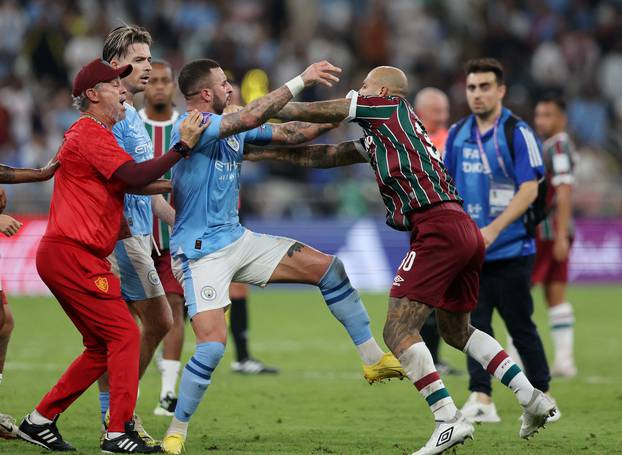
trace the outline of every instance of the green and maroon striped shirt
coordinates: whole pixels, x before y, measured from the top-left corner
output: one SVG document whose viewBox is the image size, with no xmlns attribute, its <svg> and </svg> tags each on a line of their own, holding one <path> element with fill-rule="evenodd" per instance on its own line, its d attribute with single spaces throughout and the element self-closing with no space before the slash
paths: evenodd
<svg viewBox="0 0 622 455">
<path fill-rule="evenodd" d="M 173 125 L 180 114 L 174 110 L 172 118 L 168 121 L 155 121 L 148 118 L 144 109 L 140 109 L 139 113 L 143 121 L 153 144 L 154 154 L 154 159 L 167 152 L 170 148 L 170 138 Z M 153 226 L 153 236 L 159 250 L 165 250 L 169 249 L 170 227 L 154 215 Z M 165 194 L 164 197 L 168 203 L 172 205 L 172 201 L 171 194 Z M 171 172 L 169 169 L 162 178 L 171 180 Z"/>
<path fill-rule="evenodd" d="M 555 240 L 556 225 L 555 224 L 555 217 L 556 187 L 562 184 L 574 185 L 574 148 L 567 133 L 561 132 L 546 140 L 543 144 L 543 159 L 546 172 L 546 177 L 548 181 L 547 196 L 547 205 L 549 212 L 547 216 L 538 226 L 538 239 L 551 241 Z M 570 238 L 574 236 L 574 224 L 571 220 L 569 231 Z"/>
<path fill-rule="evenodd" d="M 425 129 L 408 101 L 399 96 L 363 96 L 353 93 L 348 119 L 357 122 L 365 131 L 364 145 L 366 157 L 374 170 L 381 195 L 387 210 L 387 224 L 398 230 L 408 230 L 412 228 L 408 219 L 408 212 L 441 202 L 451 201 L 462 202 L 453 180 L 447 171 L 436 148 L 429 138 Z"/>
</svg>

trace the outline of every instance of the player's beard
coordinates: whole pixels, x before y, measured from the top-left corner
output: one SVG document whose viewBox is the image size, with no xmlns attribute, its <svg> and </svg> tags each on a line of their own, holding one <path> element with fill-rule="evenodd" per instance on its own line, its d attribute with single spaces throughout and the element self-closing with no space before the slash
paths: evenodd
<svg viewBox="0 0 622 455">
<path fill-rule="evenodd" d="M 482 112 L 476 113 L 475 112 L 475 116 L 484 121 L 489 120 L 494 113 L 495 111 L 495 107 L 493 107 L 490 109 Z"/>
<path fill-rule="evenodd" d="M 222 115 L 225 108 L 227 104 L 227 99 L 221 100 L 217 98 L 214 98 L 213 106 L 214 110 L 218 115 Z"/>
</svg>

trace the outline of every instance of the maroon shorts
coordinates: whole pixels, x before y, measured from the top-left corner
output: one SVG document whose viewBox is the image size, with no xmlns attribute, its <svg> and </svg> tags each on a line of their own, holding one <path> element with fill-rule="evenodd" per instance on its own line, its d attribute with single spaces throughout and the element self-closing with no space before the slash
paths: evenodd
<svg viewBox="0 0 622 455">
<path fill-rule="evenodd" d="M 441 203 L 421 212 L 415 212 L 409 218 L 413 226 L 410 241 L 410 249 L 399 267 L 391 289 L 390 296 L 396 298 L 406 297 L 433 307 L 439 308 L 452 312 L 471 312 L 477 304 L 479 291 L 479 278 L 485 254 L 484 241 L 477 226 L 457 203 Z"/>
<path fill-rule="evenodd" d="M 166 294 L 175 294 L 183 296 L 184 294 L 183 289 L 179 283 L 175 278 L 172 271 L 170 250 L 161 250 L 161 255 L 158 256 L 156 252 L 152 252 L 152 257 L 158 274 L 164 290 Z"/>
<path fill-rule="evenodd" d="M 543 240 L 537 239 L 536 244 L 536 258 L 532 273 L 532 285 L 543 283 L 547 284 L 554 282 L 567 283 L 568 279 L 568 259 L 561 261 L 554 260 L 553 251 L 554 240 Z"/>
</svg>

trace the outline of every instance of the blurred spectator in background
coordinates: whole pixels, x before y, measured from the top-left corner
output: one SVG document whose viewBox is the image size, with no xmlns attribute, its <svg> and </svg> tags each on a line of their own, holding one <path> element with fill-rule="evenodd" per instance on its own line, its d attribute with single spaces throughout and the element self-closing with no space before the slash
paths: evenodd
<svg viewBox="0 0 622 455">
<path fill-rule="evenodd" d="M 447 95 L 440 90 L 432 87 L 427 87 L 420 90 L 416 95 L 414 101 L 414 108 L 417 115 L 423 124 L 430 138 L 442 157 L 444 154 L 445 144 L 448 133 L 449 109 L 449 101 Z"/>
<path fill-rule="evenodd" d="M 622 215 L 622 176 L 619 170 L 622 159 L 622 96 L 618 87 L 622 72 L 622 2 L 615 0 L 545 0 L 541 1 L 445 0 L 325 0 L 314 2 L 301 0 L 231 1 L 157 0 L 140 4 L 126 0 L 99 2 L 87 0 L 0 0 L 0 118 L 8 112 L 12 142 L 0 141 L 1 155 L 18 165 L 35 156 L 27 150 L 36 129 L 36 145 L 45 144 L 44 162 L 55 152 L 62 139 L 62 132 L 74 119 L 67 90 L 74 72 L 84 61 L 96 57 L 105 32 L 123 22 L 140 24 L 161 38 L 152 50 L 154 57 L 168 60 L 176 71 L 189 60 L 201 57 L 215 58 L 242 82 L 251 69 L 261 69 L 267 76 L 267 89 L 284 83 L 287 75 L 302 71 L 307 61 L 325 58 L 339 62 L 344 71 L 339 84 L 332 88 L 317 88 L 304 94 L 303 101 L 341 97 L 351 88 L 358 87 L 369 68 L 382 64 L 395 65 L 405 69 L 414 93 L 424 86 L 435 86 L 449 95 L 451 121 L 467 114 L 463 75 L 458 62 L 484 55 L 496 56 L 506 67 L 510 76 L 506 101 L 509 108 L 530 122 L 535 101 L 544 91 L 559 90 L 568 102 L 569 130 L 582 160 L 577 163 L 577 178 L 590 178 L 598 168 L 608 169 L 598 185 L 577 186 L 576 207 L 579 212 L 615 215 Z M 251 197 L 247 206 L 249 215 L 298 217 L 341 214 L 345 216 L 380 215 L 382 211 L 375 194 L 342 190 L 354 182 L 375 185 L 369 172 L 358 167 L 328 172 L 254 163 L 244 168 L 245 196 L 256 195 L 255 186 L 275 181 L 261 199 L 268 202 L 274 189 L 279 204 L 262 204 Z M 25 201 L 18 189 L 11 202 L 21 210 L 47 211 L 50 191 L 38 193 L 36 201 Z M 345 126 L 331 132 L 330 143 L 354 138 L 352 129 Z M 283 199 L 283 193 L 296 196 Z"/>
</svg>

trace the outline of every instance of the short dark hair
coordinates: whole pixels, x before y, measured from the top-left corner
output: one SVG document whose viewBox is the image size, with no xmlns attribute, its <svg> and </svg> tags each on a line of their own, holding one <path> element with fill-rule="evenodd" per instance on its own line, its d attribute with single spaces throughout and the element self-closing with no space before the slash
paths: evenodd
<svg viewBox="0 0 622 455">
<path fill-rule="evenodd" d="M 106 36 L 102 53 L 102 59 L 110 63 L 113 58 L 123 58 L 127 53 L 130 46 L 137 43 L 152 45 L 152 38 L 149 32 L 141 26 L 125 24 L 114 29 Z"/>
<path fill-rule="evenodd" d="M 565 113 L 567 108 L 565 100 L 560 93 L 552 92 L 547 92 L 538 97 L 537 103 L 552 103 L 556 105 L 560 111 Z"/>
<path fill-rule="evenodd" d="M 210 59 L 199 59 L 190 62 L 183 67 L 180 72 L 178 78 L 179 89 L 186 98 L 192 95 L 198 90 L 200 86 L 204 85 L 210 77 L 211 70 L 220 67 L 219 63 Z"/>
<path fill-rule="evenodd" d="M 504 69 L 502 64 L 497 59 L 491 58 L 478 58 L 476 59 L 471 59 L 466 62 L 464 66 L 464 71 L 466 76 L 472 73 L 476 73 L 493 72 L 495 75 L 496 81 L 498 85 L 504 85 Z"/>
<path fill-rule="evenodd" d="M 174 71 L 170 63 L 167 61 L 163 59 L 154 59 L 153 61 L 152 59 L 151 65 L 152 67 L 156 65 L 164 66 L 164 67 L 168 68 L 171 72 L 172 77 L 174 78 Z"/>
</svg>

